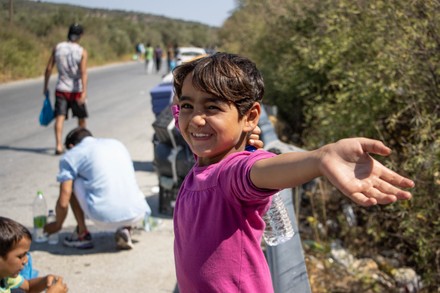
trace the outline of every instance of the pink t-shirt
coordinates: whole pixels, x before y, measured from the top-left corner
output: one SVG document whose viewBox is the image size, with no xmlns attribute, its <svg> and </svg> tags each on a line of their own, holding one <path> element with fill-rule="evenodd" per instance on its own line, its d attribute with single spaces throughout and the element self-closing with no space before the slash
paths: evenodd
<svg viewBox="0 0 440 293">
<path fill-rule="evenodd" d="M 255 187 L 250 180 L 249 176 L 252 165 L 258 160 L 274 156 L 275 154 L 259 150 L 252 153 L 244 151 L 231 154 L 220 162 L 209 166 L 201 167 L 196 164 L 186 177 L 179 191 L 174 212 L 174 227 L 175 237 L 174 250 L 177 279 L 179 288 L 181 293 L 208 292 L 273 292 L 269 268 L 260 246 L 265 225 L 262 216 L 269 207 L 271 196 L 278 190 L 263 190 Z"/>
</svg>

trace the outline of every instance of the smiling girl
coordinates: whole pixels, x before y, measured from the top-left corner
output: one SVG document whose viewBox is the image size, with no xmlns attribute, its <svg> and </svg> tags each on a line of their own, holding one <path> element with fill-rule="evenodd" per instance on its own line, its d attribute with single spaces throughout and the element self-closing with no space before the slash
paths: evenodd
<svg viewBox="0 0 440 293">
<path fill-rule="evenodd" d="M 379 141 L 363 138 L 345 139 L 309 152 L 292 152 L 276 156 L 264 150 L 249 152 L 245 151 L 246 142 L 259 120 L 264 89 L 263 78 L 253 62 L 246 58 L 234 54 L 216 53 L 216 54 L 185 63 L 174 70 L 174 85 L 178 108 L 173 111 L 182 135 L 196 157 L 196 163 L 185 179 L 178 194 L 174 212 L 174 225 L 175 239 L 174 248 L 177 279 L 180 292 L 273 292 L 270 272 L 260 245 L 264 228 L 263 216 L 269 207 L 272 195 L 281 189 L 292 187 L 308 182 L 317 176 L 325 176 L 348 197 L 358 204 L 365 206 L 391 203 L 399 199 L 409 199 L 412 194 L 399 188 L 413 187 L 413 182 L 388 169 L 371 157 L 369 153 L 388 155 L 391 150 Z"/>
</svg>

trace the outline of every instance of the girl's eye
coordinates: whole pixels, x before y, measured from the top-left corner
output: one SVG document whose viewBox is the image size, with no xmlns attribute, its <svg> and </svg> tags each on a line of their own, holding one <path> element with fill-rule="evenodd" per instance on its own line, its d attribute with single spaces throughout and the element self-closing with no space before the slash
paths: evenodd
<svg viewBox="0 0 440 293">
<path fill-rule="evenodd" d="M 211 105 L 207 107 L 209 108 L 207 109 L 212 110 L 217 110 L 221 109 L 217 106 Z"/>
<path fill-rule="evenodd" d="M 182 104 L 180 106 L 181 109 L 191 109 L 191 105 L 186 103 Z"/>
</svg>

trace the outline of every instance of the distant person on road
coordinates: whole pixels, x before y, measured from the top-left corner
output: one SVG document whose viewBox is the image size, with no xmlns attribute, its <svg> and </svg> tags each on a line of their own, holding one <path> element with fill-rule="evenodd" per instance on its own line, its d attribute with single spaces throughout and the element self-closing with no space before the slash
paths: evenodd
<svg viewBox="0 0 440 293">
<path fill-rule="evenodd" d="M 142 61 L 142 59 L 145 53 L 145 47 L 143 43 L 137 43 L 135 47 L 136 56 L 136 60 L 138 61 Z"/>
<path fill-rule="evenodd" d="M 53 68 L 56 64 L 58 72 L 58 78 L 55 90 L 55 133 L 56 143 L 55 154 L 59 155 L 63 153 L 62 139 L 63 127 L 64 122 L 68 117 L 68 112 L 70 108 L 74 116 L 78 117 L 78 126 L 86 127 L 86 119 L 88 115 L 86 107 L 87 89 L 88 76 L 87 75 L 87 50 L 78 44 L 83 34 L 83 27 L 78 24 L 72 24 L 69 28 L 67 37 L 67 41 L 57 44 L 53 50 L 48 62 L 45 72 L 44 86 L 43 93 L 45 94 L 48 90 L 48 84 Z"/>
<path fill-rule="evenodd" d="M 162 62 L 163 53 L 161 47 L 158 45 L 157 45 L 154 51 L 154 56 L 156 67 L 156 73 L 159 73 L 161 68 Z"/>
<path fill-rule="evenodd" d="M 175 58 L 177 58 L 179 51 L 179 46 L 176 42 L 174 45 L 174 54 Z"/>
<path fill-rule="evenodd" d="M 170 44 L 167 48 L 167 60 L 168 72 L 170 72 L 175 68 L 176 64 L 174 52 L 174 47 L 171 45 Z"/>
<path fill-rule="evenodd" d="M 44 229 L 46 233 L 52 234 L 60 230 L 66 218 L 69 204 L 77 222 L 76 230 L 69 236 L 64 239 L 64 245 L 81 249 L 93 248 L 92 237 L 86 226 L 85 218 L 92 220 L 99 228 L 116 230 L 115 235 L 116 246 L 120 249 L 132 249 L 133 245 L 131 237 L 132 227 L 139 223 L 151 214 L 151 210 L 147 203 L 144 195 L 137 185 L 133 164 L 128 151 L 124 145 L 117 140 L 108 138 L 94 138 L 89 130 L 80 126 L 69 132 L 65 140 L 65 146 L 68 151 L 60 159 L 57 181 L 60 182 L 60 193 L 55 207 L 56 215 L 56 222 L 47 224 Z"/>
<path fill-rule="evenodd" d="M 234 54 L 218 53 L 182 64 L 173 71 L 175 92 L 177 96 L 178 120 L 180 132 L 196 157 L 196 163 L 186 176 L 179 190 L 174 211 L 174 249 L 176 272 L 179 292 L 273 292 L 271 277 L 268 265 L 260 245 L 265 225 L 262 218 L 270 206 L 272 196 L 281 189 L 294 187 L 310 181 L 316 177 L 324 176 L 347 197 L 362 206 L 390 203 L 411 198 L 411 193 L 400 189 L 414 187 L 412 181 L 390 170 L 368 154 L 388 155 L 391 151 L 380 141 L 364 138 L 344 139 L 312 151 L 283 153 L 279 155 L 263 150 L 252 152 L 245 151 L 248 136 L 257 125 L 260 117 L 262 100 L 264 93 L 264 83 L 261 75 L 253 62 L 246 58 Z"/>
<path fill-rule="evenodd" d="M 154 55 L 154 50 L 153 46 L 149 43 L 147 43 L 147 45 L 145 49 L 145 70 L 147 74 L 151 74 L 153 70 L 153 66 L 154 60 L 153 61 Z"/>
<path fill-rule="evenodd" d="M 26 227 L 11 219 L 0 216 L 0 292 L 7 293 L 20 289 L 22 289 L 18 291 L 31 292 L 64 293 L 68 291 L 67 287 L 62 278 L 58 276 L 50 275 L 43 277 L 38 277 L 27 280 L 19 273 L 24 268 L 28 261 L 28 253 L 30 249 L 32 238 L 31 234 Z"/>
</svg>

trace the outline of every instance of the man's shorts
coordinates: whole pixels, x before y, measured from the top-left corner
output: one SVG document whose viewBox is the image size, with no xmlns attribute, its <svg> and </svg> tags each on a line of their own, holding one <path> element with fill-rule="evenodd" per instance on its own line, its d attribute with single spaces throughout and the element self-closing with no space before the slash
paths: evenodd
<svg viewBox="0 0 440 293">
<path fill-rule="evenodd" d="M 85 104 L 78 104 L 78 100 L 82 93 L 72 93 L 62 92 L 56 91 L 55 96 L 56 97 L 55 102 L 55 116 L 64 115 L 67 120 L 68 118 L 68 110 L 71 109 L 72 111 L 73 117 L 77 117 L 81 119 L 83 118 L 87 118 L 88 116 L 87 110 Z"/>
</svg>

